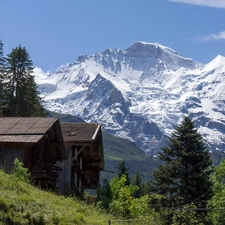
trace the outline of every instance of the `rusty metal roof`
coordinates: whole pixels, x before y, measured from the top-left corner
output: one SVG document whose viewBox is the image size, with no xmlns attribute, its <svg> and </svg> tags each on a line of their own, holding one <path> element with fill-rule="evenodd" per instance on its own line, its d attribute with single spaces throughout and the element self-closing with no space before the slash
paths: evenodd
<svg viewBox="0 0 225 225">
<path fill-rule="evenodd" d="M 1 117 L 0 120 L 0 135 L 36 135 L 45 134 L 48 129 L 54 124 L 57 119 L 56 118 L 38 117 Z"/>
<path fill-rule="evenodd" d="M 54 131 L 57 138 L 56 137 L 57 142 L 53 150 L 59 153 L 55 154 L 57 155 L 57 160 L 61 160 L 66 158 L 65 148 L 61 131 L 60 123 L 58 118 L 40 117 L 0 117 L 0 143 L 28 144 L 38 143 L 44 136 L 48 130 L 54 127 Z M 53 147 L 54 145 L 56 143 L 53 143 Z"/>
<path fill-rule="evenodd" d="M 45 135 L 0 135 L 0 142 L 3 143 L 36 143 Z"/>
<path fill-rule="evenodd" d="M 95 137 L 101 126 L 99 124 L 77 123 L 61 123 L 61 128 L 63 136 L 64 142 L 90 142 L 94 141 Z"/>
</svg>

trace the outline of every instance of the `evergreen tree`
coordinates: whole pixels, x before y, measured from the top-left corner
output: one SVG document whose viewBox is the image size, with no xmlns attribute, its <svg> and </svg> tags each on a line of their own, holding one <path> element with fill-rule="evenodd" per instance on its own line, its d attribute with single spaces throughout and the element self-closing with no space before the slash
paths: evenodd
<svg viewBox="0 0 225 225">
<path fill-rule="evenodd" d="M 144 185 L 143 185 L 141 177 L 138 172 L 137 172 L 134 178 L 134 182 L 133 180 L 132 184 L 138 187 L 138 190 L 134 192 L 134 193 L 133 197 L 135 198 L 139 198 L 144 195 Z"/>
<path fill-rule="evenodd" d="M 1 40 L 0 41 L 0 75 L 3 75 L 4 67 L 4 61 L 3 48 L 3 44 Z"/>
<path fill-rule="evenodd" d="M 1 40 L 0 41 L 0 107 L 2 111 L 3 105 L 3 101 L 4 97 L 2 96 L 4 96 L 3 91 L 3 87 L 4 73 L 4 69 L 5 63 L 3 51 L 3 44 Z"/>
<path fill-rule="evenodd" d="M 107 210 L 109 207 L 110 202 L 111 204 L 112 198 L 112 193 L 109 182 L 107 179 L 103 179 L 103 181 L 101 187 L 99 187 L 98 192 L 98 201 L 102 202 L 101 203 L 101 206 L 105 209 Z"/>
<path fill-rule="evenodd" d="M 27 48 L 19 46 L 12 50 L 12 52 L 7 56 L 6 61 L 6 80 L 8 81 L 6 84 L 6 97 L 7 105 L 10 109 L 10 116 L 44 116 L 44 109 L 41 100 L 39 96 L 39 92 L 37 90 L 37 86 L 34 79 L 33 72 L 33 64 L 28 53 L 26 49 Z"/>
<path fill-rule="evenodd" d="M 126 167 L 126 165 L 125 161 L 121 161 L 123 162 L 119 163 L 118 167 L 118 171 L 117 174 L 120 179 L 122 176 L 123 175 L 125 175 L 126 179 L 125 185 L 129 185 L 130 183 L 129 172 L 128 174 L 129 169 L 130 168 Z"/>
<path fill-rule="evenodd" d="M 162 152 L 159 154 L 159 158 L 165 162 L 165 164 L 159 166 L 159 168 L 153 172 L 154 180 L 150 183 L 154 192 L 163 195 L 165 199 L 161 202 L 164 207 L 173 208 L 181 208 L 187 204 L 193 204 L 198 208 L 206 208 L 207 200 L 211 197 L 212 189 L 212 184 L 210 180 L 211 164 L 210 155 L 205 146 L 201 135 L 197 131 L 192 121 L 187 117 L 185 117 L 181 125 L 178 126 L 169 139 L 169 146 L 162 148 Z M 206 211 L 199 211 L 204 213 Z"/>
</svg>

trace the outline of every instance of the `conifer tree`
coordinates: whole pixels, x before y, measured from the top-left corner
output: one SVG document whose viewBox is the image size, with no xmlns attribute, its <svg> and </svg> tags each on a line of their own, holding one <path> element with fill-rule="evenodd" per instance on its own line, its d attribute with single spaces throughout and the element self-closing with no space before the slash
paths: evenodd
<svg viewBox="0 0 225 225">
<path fill-rule="evenodd" d="M 111 190 L 109 181 L 107 179 L 103 179 L 101 187 L 99 187 L 98 192 L 98 200 L 100 200 L 102 204 L 102 207 L 107 210 L 109 207 L 110 202 L 111 204 L 112 198 L 112 190 Z"/>
<path fill-rule="evenodd" d="M 4 103 L 4 99 L 3 84 L 4 79 L 5 67 L 5 63 L 3 48 L 3 43 L 0 39 L 0 106 L 1 110 L 2 110 Z"/>
<path fill-rule="evenodd" d="M 160 202 L 166 207 L 171 209 L 179 207 L 181 210 L 184 205 L 193 204 L 198 208 L 206 208 L 207 200 L 211 197 L 212 189 L 212 184 L 210 180 L 211 166 L 210 154 L 206 149 L 202 136 L 197 131 L 192 121 L 187 117 L 185 117 L 183 122 L 178 126 L 169 139 L 169 146 L 162 148 L 162 152 L 159 154 L 159 158 L 165 162 L 162 166 L 161 164 L 158 169 L 153 172 L 154 179 L 151 183 L 152 189 L 154 192 L 163 196 L 164 201 Z M 204 213 L 206 211 L 199 211 Z"/>
<path fill-rule="evenodd" d="M 3 52 L 3 43 L 0 39 L 0 74 L 2 75 L 3 74 L 4 66 L 4 58 L 3 55 L 4 57 Z"/>
<path fill-rule="evenodd" d="M 12 52 L 7 56 L 6 61 L 6 78 L 8 81 L 6 85 L 7 100 L 7 105 L 10 109 L 10 116 L 44 116 L 44 109 L 41 100 L 39 96 L 39 92 L 37 90 L 37 86 L 34 79 L 33 72 L 33 64 L 28 53 L 26 49 L 27 48 L 19 46 L 12 50 Z"/>
<path fill-rule="evenodd" d="M 122 161 L 122 162 L 118 164 L 118 170 L 117 174 L 119 178 L 121 178 L 123 174 L 124 176 L 125 174 L 126 180 L 125 184 L 128 185 L 130 184 L 130 180 L 128 170 L 129 172 L 129 168 L 125 166 L 127 165 L 126 164 L 125 161 Z"/>
<path fill-rule="evenodd" d="M 141 177 L 138 172 L 137 172 L 134 178 L 134 182 L 133 180 L 132 184 L 137 186 L 139 188 L 136 192 L 135 190 L 133 197 L 134 195 L 134 198 L 139 198 L 144 195 L 144 185 L 143 185 Z"/>
</svg>

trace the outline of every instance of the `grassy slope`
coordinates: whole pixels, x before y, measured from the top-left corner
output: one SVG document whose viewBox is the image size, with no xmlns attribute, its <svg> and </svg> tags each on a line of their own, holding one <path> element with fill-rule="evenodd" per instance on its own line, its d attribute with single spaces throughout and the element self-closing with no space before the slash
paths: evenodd
<svg viewBox="0 0 225 225">
<path fill-rule="evenodd" d="M 96 208 L 92 205 L 88 205 L 84 202 L 74 198 L 70 197 L 59 196 L 49 192 L 43 191 L 28 184 L 23 182 L 19 181 L 15 176 L 6 174 L 0 169 L 0 225 L 13 224 L 21 225 L 30 224 L 42 225 L 47 224 L 55 224 L 66 225 L 75 224 L 102 225 L 108 224 L 108 220 L 113 218 L 112 216 L 103 212 Z"/>
</svg>

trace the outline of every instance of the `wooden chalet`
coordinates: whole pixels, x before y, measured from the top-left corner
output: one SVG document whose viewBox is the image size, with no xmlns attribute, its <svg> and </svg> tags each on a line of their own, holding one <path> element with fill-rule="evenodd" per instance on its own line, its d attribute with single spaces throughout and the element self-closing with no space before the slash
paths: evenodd
<svg viewBox="0 0 225 225">
<path fill-rule="evenodd" d="M 67 159 L 62 162 L 58 162 L 57 165 L 63 169 L 59 172 L 58 185 L 60 190 L 64 193 L 69 193 L 72 191 L 74 191 L 82 197 L 85 189 L 97 189 L 98 184 L 100 179 L 100 171 L 104 170 L 104 159 L 102 139 L 102 134 L 101 125 L 97 124 L 89 124 L 61 123 L 61 127 L 66 150 Z"/>
<path fill-rule="evenodd" d="M 55 118 L 37 117 L 0 117 L 0 165 L 6 172 L 10 172 L 14 164 L 14 160 L 17 158 L 21 161 L 31 174 L 34 183 L 43 185 L 46 187 L 55 187 L 57 180 L 57 173 L 60 168 L 56 167 L 56 163 L 65 159 L 65 149 L 59 120 Z"/>
</svg>

